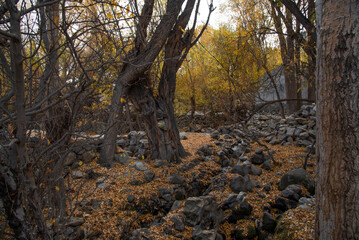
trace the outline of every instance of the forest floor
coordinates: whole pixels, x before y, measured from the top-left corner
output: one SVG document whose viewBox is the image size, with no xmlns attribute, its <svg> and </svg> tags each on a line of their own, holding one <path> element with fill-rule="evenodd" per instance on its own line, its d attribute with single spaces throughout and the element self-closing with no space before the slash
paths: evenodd
<svg viewBox="0 0 359 240">
<path fill-rule="evenodd" d="M 145 226 L 149 228 L 152 239 L 191 239 L 193 228 L 186 226 L 184 231 L 164 236 L 163 232 L 172 227 L 172 222 L 168 220 L 161 224 L 156 224 L 148 227 L 145 223 L 150 223 L 159 218 L 164 217 L 170 220 L 171 214 L 181 212 L 183 207 L 171 212 L 165 216 L 160 210 L 156 215 L 149 213 L 141 214 L 129 205 L 128 194 L 135 196 L 132 206 L 143 204 L 154 195 L 158 194 L 158 189 L 176 187 L 166 179 L 173 173 L 179 173 L 188 180 L 193 172 L 208 171 L 208 177 L 204 177 L 201 181 L 209 183 L 214 175 L 211 171 L 222 167 L 215 162 L 211 161 L 203 161 L 188 172 L 180 172 L 179 165 L 174 164 L 158 167 L 153 160 L 144 159 L 145 166 L 157 176 L 150 182 L 143 182 L 133 185 L 133 180 L 143 179 L 145 174 L 142 170 L 137 172 L 131 164 L 125 165 L 118 163 L 109 169 L 99 166 L 95 160 L 90 163 L 81 165 L 76 171 L 86 172 L 91 169 L 95 172 L 105 177 L 104 182 L 109 186 L 101 189 L 96 187 L 96 179 L 90 180 L 68 178 L 73 189 L 73 203 L 80 203 L 73 209 L 73 216 L 85 219 L 85 223 L 81 226 L 85 230 L 86 236 L 92 239 L 119 239 L 125 228 L 130 232 L 138 228 Z M 304 160 L 305 148 L 297 147 L 293 145 L 288 146 L 276 145 L 272 146 L 264 142 L 268 148 L 275 151 L 274 158 L 278 165 L 272 165 L 271 171 L 264 170 L 260 176 L 251 176 L 252 180 L 258 181 L 262 184 L 252 192 L 247 193 L 247 201 L 254 207 L 250 218 L 237 221 L 234 225 L 227 222 L 220 225 L 218 231 L 225 235 L 227 239 L 232 239 L 231 232 L 235 229 L 242 229 L 246 232 L 247 226 L 256 224 L 261 218 L 263 214 L 262 204 L 273 202 L 280 192 L 277 187 L 282 175 L 294 168 L 302 166 Z M 314 239 L 314 229 L 315 207 L 308 209 L 297 208 L 286 211 L 279 219 L 281 229 L 280 233 L 272 235 L 271 239 Z M 196 153 L 199 148 L 209 144 L 216 147 L 208 133 L 187 133 L 187 139 L 182 141 L 185 150 L 191 154 L 181 162 L 186 163 L 197 157 Z M 222 202 L 232 193 L 228 183 L 225 188 L 211 192 L 216 198 L 218 202 Z M 307 170 L 314 180 L 315 164 L 314 158 L 310 158 Z M 84 211 L 84 207 L 92 202 L 97 201 L 100 205 L 95 209 Z M 267 192 L 263 190 L 263 186 L 268 183 L 272 185 L 271 191 Z M 236 174 L 225 173 L 229 180 Z M 250 145 L 255 149 L 260 147 L 254 142 Z M 273 216 L 277 217 L 280 215 L 273 212 Z"/>
</svg>

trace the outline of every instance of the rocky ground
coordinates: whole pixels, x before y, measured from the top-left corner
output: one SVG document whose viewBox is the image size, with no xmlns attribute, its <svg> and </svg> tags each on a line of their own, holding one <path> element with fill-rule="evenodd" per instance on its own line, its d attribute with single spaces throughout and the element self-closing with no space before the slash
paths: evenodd
<svg viewBox="0 0 359 240">
<path fill-rule="evenodd" d="M 209 239 L 313 239 L 315 207 L 314 161 L 315 127 L 315 106 L 304 106 L 299 112 L 284 119 L 268 115 L 256 115 L 250 123 L 219 127 L 219 129 L 200 129 L 196 132 L 181 132 L 183 146 L 190 155 L 179 164 L 172 164 L 165 161 L 147 159 L 148 142 L 143 132 L 132 132 L 125 136 L 119 137 L 115 164 L 109 169 L 103 168 L 96 163 L 97 153 L 95 143 L 86 147 L 79 147 L 67 156 L 66 161 L 71 198 L 69 205 L 70 220 L 67 225 L 66 234 L 71 239 Z M 308 160 L 306 170 L 303 169 L 304 160 Z"/>
</svg>

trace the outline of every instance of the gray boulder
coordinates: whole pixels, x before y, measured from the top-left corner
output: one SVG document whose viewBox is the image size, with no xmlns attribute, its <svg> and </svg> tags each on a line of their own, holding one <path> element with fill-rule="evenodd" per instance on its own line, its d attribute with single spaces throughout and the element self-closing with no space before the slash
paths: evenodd
<svg viewBox="0 0 359 240">
<path fill-rule="evenodd" d="M 174 215 L 171 217 L 171 221 L 173 222 L 175 230 L 180 231 L 181 231 L 181 232 L 185 230 L 184 217 L 183 215 Z"/>
<path fill-rule="evenodd" d="M 205 202 L 202 198 L 196 197 L 189 197 L 185 203 L 185 206 L 183 212 L 184 216 L 186 217 L 185 222 L 188 226 L 192 226 L 192 227 L 198 224 L 201 220 L 203 214 L 205 203 Z"/>
<path fill-rule="evenodd" d="M 251 170 L 251 166 L 247 164 L 244 164 L 240 165 L 238 164 L 236 165 L 232 168 L 231 173 L 236 173 L 242 175 L 243 177 L 247 176 L 250 172 Z"/>
<path fill-rule="evenodd" d="M 192 233 L 192 239 L 195 240 L 216 240 L 217 232 L 214 230 L 203 230 L 199 228 L 196 228 Z"/>
<path fill-rule="evenodd" d="M 242 176 L 236 176 L 235 178 L 234 176 L 230 182 L 230 187 L 233 192 L 237 193 L 241 192 L 245 192 L 246 190 L 246 179 Z"/>
<path fill-rule="evenodd" d="M 271 170 L 271 164 L 270 160 L 266 160 L 261 166 L 264 170 Z"/>
<path fill-rule="evenodd" d="M 293 169 L 282 176 L 278 189 L 282 191 L 283 190 L 290 185 L 295 184 L 301 185 L 305 187 L 311 194 L 315 194 L 315 183 L 311 176 L 304 169 L 300 168 L 296 169 Z"/>
<path fill-rule="evenodd" d="M 289 185 L 287 188 L 280 193 L 280 196 L 296 201 L 298 201 L 300 199 L 300 195 L 302 191 L 300 187 L 297 185 Z"/>
<path fill-rule="evenodd" d="M 252 212 L 253 208 L 247 201 L 243 201 L 238 204 L 234 205 L 231 209 L 231 213 L 228 218 L 228 222 L 231 223 L 235 223 L 239 220 L 244 218 L 250 216 L 251 212 Z"/>
<path fill-rule="evenodd" d="M 138 170 L 142 171 L 146 171 L 147 170 L 147 166 L 143 163 L 139 161 L 136 161 L 135 164 L 135 168 Z"/>
<path fill-rule="evenodd" d="M 177 184 L 181 185 L 186 183 L 186 182 L 185 178 L 178 174 L 172 174 L 171 176 L 166 179 L 172 184 Z"/>
<path fill-rule="evenodd" d="M 64 164 L 64 166 L 70 166 L 75 162 L 77 157 L 76 154 L 77 153 L 71 152 L 65 157 Z"/>
<path fill-rule="evenodd" d="M 259 168 L 253 165 L 251 165 L 250 168 L 250 173 L 254 175 L 260 176 L 262 174 L 262 170 Z"/>
<path fill-rule="evenodd" d="M 124 165 L 126 165 L 130 163 L 129 154 L 127 153 L 119 153 L 121 154 L 116 154 L 114 158 L 116 162 L 118 162 Z"/>
<path fill-rule="evenodd" d="M 277 224 L 275 219 L 274 218 L 270 213 L 266 212 L 264 212 L 262 219 L 262 229 L 263 229 L 269 232 L 274 233 L 275 229 Z"/>
<path fill-rule="evenodd" d="M 256 154 L 258 153 L 254 154 L 251 158 L 252 165 L 253 164 L 259 165 L 262 164 L 265 160 L 265 158 L 263 154 Z"/>
</svg>

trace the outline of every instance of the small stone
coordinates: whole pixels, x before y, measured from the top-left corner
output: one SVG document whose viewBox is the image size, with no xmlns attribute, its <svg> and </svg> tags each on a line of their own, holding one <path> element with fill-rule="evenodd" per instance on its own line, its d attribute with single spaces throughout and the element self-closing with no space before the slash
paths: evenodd
<svg viewBox="0 0 359 240">
<path fill-rule="evenodd" d="M 307 205 L 303 204 L 298 206 L 298 207 L 302 209 L 309 210 L 311 210 L 311 207 Z"/>
<path fill-rule="evenodd" d="M 295 128 L 288 127 L 286 133 L 288 137 L 292 137 L 294 135 L 295 129 Z"/>
<path fill-rule="evenodd" d="M 244 177 L 242 176 L 236 176 L 235 178 L 234 176 L 230 182 L 230 187 L 233 192 L 237 193 L 241 192 L 245 192 L 246 190 L 246 181 Z"/>
<path fill-rule="evenodd" d="M 262 222 L 262 228 L 267 231 L 273 233 L 275 230 L 277 224 L 275 220 L 271 214 L 266 212 L 263 213 Z"/>
<path fill-rule="evenodd" d="M 139 161 L 136 161 L 135 164 L 135 168 L 138 170 L 142 171 L 146 171 L 147 170 L 147 166 L 145 166 L 145 164 Z"/>
<path fill-rule="evenodd" d="M 298 184 L 303 186 L 312 194 L 316 193 L 315 192 L 315 183 L 311 176 L 304 169 L 300 168 L 289 171 L 285 174 L 281 179 L 280 183 L 278 187 L 279 190 L 283 190 L 290 185 L 294 184 Z"/>
<path fill-rule="evenodd" d="M 65 158 L 64 162 L 64 166 L 70 166 L 76 161 L 76 157 L 77 158 L 75 153 L 74 152 L 70 152 Z"/>
<path fill-rule="evenodd" d="M 300 198 L 298 202 L 301 204 L 307 204 L 313 206 L 316 204 L 311 200 L 313 199 L 309 198 L 301 197 L 303 198 Z"/>
<path fill-rule="evenodd" d="M 231 209 L 232 210 L 231 214 L 228 219 L 229 224 L 230 223 L 234 223 L 241 219 L 246 218 L 244 217 L 250 216 L 251 212 L 252 212 L 253 208 L 247 201 L 242 201 L 238 206 L 238 204 L 233 206 Z"/>
<path fill-rule="evenodd" d="M 130 181 L 129 184 L 134 186 L 138 186 L 141 185 L 141 181 L 137 179 L 134 179 Z"/>
<path fill-rule="evenodd" d="M 258 153 L 254 154 L 251 158 L 252 165 L 253 164 L 259 165 L 262 164 L 265 160 L 265 159 L 264 155 L 260 154 L 256 154 Z"/>
<path fill-rule="evenodd" d="M 101 178 L 97 180 L 96 181 L 96 185 L 103 183 L 105 180 L 105 178 Z"/>
<path fill-rule="evenodd" d="M 250 180 L 246 182 L 246 187 L 245 187 L 247 192 L 252 192 L 254 188 L 256 185 L 255 181 Z"/>
<path fill-rule="evenodd" d="M 187 140 L 188 138 L 187 137 L 187 133 L 185 132 L 180 132 L 179 135 L 181 140 Z"/>
<path fill-rule="evenodd" d="M 263 149 L 260 148 L 256 150 L 255 153 L 258 154 L 263 154 Z"/>
<path fill-rule="evenodd" d="M 162 160 L 159 160 L 155 161 L 154 165 L 156 168 L 161 167 L 166 165 L 166 163 Z"/>
<path fill-rule="evenodd" d="M 265 198 L 267 196 L 265 194 L 258 192 L 258 196 L 261 198 Z"/>
<path fill-rule="evenodd" d="M 175 200 L 172 206 L 170 211 L 172 211 L 182 208 L 183 204 L 182 201 L 180 201 L 176 200 L 176 202 Z"/>
<path fill-rule="evenodd" d="M 176 189 L 175 192 L 175 199 L 178 200 L 185 200 L 187 196 L 185 189 L 181 187 L 181 188 Z"/>
<path fill-rule="evenodd" d="M 145 171 L 145 176 L 144 177 L 146 181 L 147 182 L 151 182 L 155 177 L 155 173 L 154 173 L 151 171 Z"/>
<path fill-rule="evenodd" d="M 85 152 L 82 156 L 82 161 L 85 163 L 89 163 L 97 156 L 93 153 L 95 152 L 89 151 L 87 152 Z"/>
<path fill-rule="evenodd" d="M 127 201 L 130 203 L 131 203 L 135 200 L 135 196 L 134 196 L 131 194 L 130 193 L 127 197 Z"/>
<path fill-rule="evenodd" d="M 280 197 L 277 196 L 275 199 L 275 202 L 274 207 L 284 212 L 290 209 L 296 208 L 297 204 L 297 202 L 292 200 L 290 200 Z"/>
<path fill-rule="evenodd" d="M 303 139 L 305 139 L 309 137 L 309 133 L 307 132 L 303 132 L 299 134 L 299 137 Z"/>
<path fill-rule="evenodd" d="M 242 157 L 241 157 L 238 159 L 242 162 L 248 161 L 248 157 L 244 156 Z"/>
<path fill-rule="evenodd" d="M 253 165 L 251 165 L 250 168 L 250 173 L 253 175 L 260 176 L 262 174 L 262 170 L 259 168 Z"/>
<path fill-rule="evenodd" d="M 122 139 L 118 139 L 116 142 L 117 145 L 122 147 L 126 145 L 127 144 L 125 139 L 121 138 Z"/>
<path fill-rule="evenodd" d="M 246 164 L 238 165 L 238 164 L 236 165 L 232 168 L 231 173 L 236 173 L 242 175 L 243 177 L 248 175 L 251 170 L 251 164 L 249 165 L 244 165 Z"/>
<path fill-rule="evenodd" d="M 271 190 L 271 185 L 268 183 L 263 187 L 263 191 L 264 189 L 267 193 L 268 192 Z"/>
<path fill-rule="evenodd" d="M 300 197 L 301 196 L 294 191 L 289 188 L 290 186 L 294 186 L 292 185 L 289 186 L 284 190 L 280 193 L 280 197 L 281 196 L 285 198 L 292 199 L 290 200 L 298 201 Z"/>
<path fill-rule="evenodd" d="M 270 160 L 266 160 L 261 166 L 264 170 L 269 170 L 267 171 L 271 170 L 271 164 Z"/>
<path fill-rule="evenodd" d="M 110 185 L 107 183 L 101 183 L 97 185 L 97 188 L 102 189 L 106 188 Z"/>
<path fill-rule="evenodd" d="M 217 234 L 215 230 L 203 230 L 199 228 L 196 228 L 192 233 L 192 239 L 195 240 L 216 240 L 217 238 L 216 239 Z"/>
<path fill-rule="evenodd" d="M 171 176 L 166 179 L 172 184 L 177 184 L 181 185 L 186 183 L 186 182 L 185 178 L 178 174 L 172 174 Z"/>
<path fill-rule="evenodd" d="M 84 177 L 84 173 L 83 173 L 79 171 L 73 171 L 72 174 L 73 179 L 79 179 Z"/>
<path fill-rule="evenodd" d="M 181 232 L 185 230 L 184 217 L 181 215 L 174 215 L 171 217 L 171 221 L 175 224 L 174 225 L 175 230 L 180 231 L 181 231 Z"/>
<path fill-rule="evenodd" d="M 126 165 L 130 163 L 129 154 L 127 153 L 119 153 L 121 154 L 116 154 L 114 160 L 115 158 L 115 161 L 120 163 L 124 165 Z"/>
<path fill-rule="evenodd" d="M 185 206 L 183 212 L 186 218 L 186 224 L 189 226 L 193 226 L 197 225 L 200 221 L 204 210 L 205 203 L 203 199 L 198 197 L 189 197 L 185 203 Z"/>
</svg>

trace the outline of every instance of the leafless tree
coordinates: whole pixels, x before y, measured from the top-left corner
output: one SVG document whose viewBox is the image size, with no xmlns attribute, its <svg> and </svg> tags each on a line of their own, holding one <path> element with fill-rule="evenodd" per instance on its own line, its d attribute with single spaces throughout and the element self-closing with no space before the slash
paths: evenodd
<svg viewBox="0 0 359 240">
<path fill-rule="evenodd" d="M 119 125 L 116 119 L 122 111 L 123 106 L 120 99 L 125 96 L 129 96 L 136 109 L 143 117 L 152 154 L 152 158 L 166 159 L 170 161 L 178 161 L 180 157 L 185 156 L 185 152 L 181 144 L 177 127 L 174 117 L 173 102 L 176 83 L 176 74 L 184 60 L 189 50 L 199 38 L 194 36 L 194 32 L 196 24 L 196 16 L 193 24 L 186 31 L 192 12 L 195 12 L 195 17 L 198 11 L 199 1 L 191 0 L 186 2 L 186 6 L 182 6 L 185 1 L 181 0 L 168 0 L 166 4 L 166 12 L 155 27 L 152 26 L 154 30 L 152 34 L 148 35 L 148 30 L 152 17 L 154 6 L 154 0 L 145 1 L 141 12 L 138 16 L 136 27 L 134 45 L 123 60 L 124 63 L 120 69 L 112 100 L 111 109 L 105 137 L 104 144 L 99 161 L 102 165 L 109 165 L 113 159 L 116 139 Z M 164 51 L 164 60 L 158 88 L 158 95 L 154 95 L 154 89 L 151 84 L 150 72 L 154 62 L 162 51 Z M 210 4 L 210 12 L 213 10 Z"/>
</svg>

